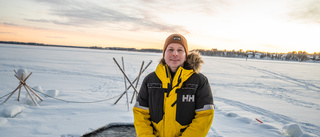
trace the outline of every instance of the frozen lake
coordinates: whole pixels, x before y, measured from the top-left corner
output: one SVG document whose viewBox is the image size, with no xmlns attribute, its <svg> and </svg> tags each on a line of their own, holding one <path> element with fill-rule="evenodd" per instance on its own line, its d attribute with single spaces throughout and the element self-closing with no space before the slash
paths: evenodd
<svg viewBox="0 0 320 137">
<path fill-rule="evenodd" d="M 282 128 L 289 124 L 299 124 L 305 135 L 314 136 L 320 136 L 320 63 L 282 61 L 235 58 L 229 58 L 202 56 L 205 62 L 200 72 L 208 77 L 214 97 L 215 105 L 215 115 L 211 129 L 207 136 L 214 137 L 223 136 L 227 137 L 238 136 L 287 136 Z M 151 53 L 120 51 L 52 47 L 0 44 L 0 97 L 14 90 L 18 85 L 18 81 L 14 76 L 13 70 L 23 68 L 33 73 L 27 81 L 31 87 L 41 86 L 44 91 L 55 89 L 60 91 L 58 98 L 76 101 L 93 101 L 106 99 L 118 96 L 124 91 L 124 80 L 122 74 L 113 61 L 113 56 L 120 63 L 123 56 L 126 70 L 129 78 L 133 80 L 138 76 L 142 60 L 147 64 L 152 59 L 152 63 L 142 75 L 142 78 L 155 69 L 163 53 Z M 0 112 L 9 105 L 17 105 L 22 107 L 22 112 L 12 119 L 0 115 L 0 133 L 6 136 L 79 136 L 110 123 L 116 122 L 133 123 L 132 103 L 127 111 L 125 96 L 114 106 L 115 98 L 105 102 L 97 103 L 68 103 L 44 97 L 45 99 L 38 107 L 26 104 L 25 90 L 20 102 L 16 101 L 17 92 L 11 97 L 7 103 L 0 105 Z M 129 89 L 129 98 L 134 91 Z M 1 98 L 0 102 L 4 102 L 5 98 Z M 264 123 L 258 122 L 257 119 Z"/>
</svg>

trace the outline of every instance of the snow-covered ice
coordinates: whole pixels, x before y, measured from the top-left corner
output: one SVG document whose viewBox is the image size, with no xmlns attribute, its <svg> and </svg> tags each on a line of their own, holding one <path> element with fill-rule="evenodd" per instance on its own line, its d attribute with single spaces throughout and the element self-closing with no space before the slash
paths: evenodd
<svg viewBox="0 0 320 137">
<path fill-rule="evenodd" d="M 2 126 L 6 124 L 8 120 L 5 118 L 0 118 L 0 126 Z"/>
<path fill-rule="evenodd" d="M 51 97 L 57 97 L 59 94 L 59 90 L 53 89 L 54 90 L 49 90 L 46 92 L 46 96 L 47 95 Z"/>
<path fill-rule="evenodd" d="M 44 93 L 44 92 L 41 86 L 35 86 L 33 87 L 32 88 L 32 89 L 38 92 Z"/>
<path fill-rule="evenodd" d="M 120 62 L 123 56 L 125 63 L 125 72 L 132 82 L 138 75 L 142 61 L 148 62 L 153 61 L 149 68 L 143 73 L 138 85 L 138 90 L 142 80 L 148 73 L 154 71 L 162 55 L 161 53 L 149 53 L 69 48 L 0 44 L 0 104 L 7 98 L 3 96 L 11 92 L 18 86 L 19 82 L 14 76 L 14 70 L 24 69 L 32 74 L 25 82 L 36 91 L 44 100 L 36 106 L 29 102 L 24 87 L 21 91 L 20 101 L 17 101 L 18 90 L 5 104 L 0 105 L 0 136 L 79 136 L 112 123 L 133 123 L 132 107 L 135 102 L 129 105 L 129 112 L 126 103 L 126 96 L 123 96 L 117 104 L 113 105 L 117 99 L 125 90 L 124 79 L 122 74 L 113 61 L 113 57 Z M 245 137 L 249 136 L 260 137 L 279 137 L 296 136 L 305 137 L 320 136 L 320 63 L 279 61 L 233 58 L 209 57 L 204 56 L 205 63 L 200 71 L 208 77 L 214 97 L 215 105 L 215 116 L 207 137 Z M 43 94 L 51 90 L 58 90 L 55 98 L 47 97 Z M 128 99 L 132 98 L 133 88 L 128 91 Z M 12 118 L 7 117 L 5 113 L 16 116 Z M 17 106 L 21 109 L 17 114 Z M 13 109 L 7 109 L 13 106 Z"/>
<path fill-rule="evenodd" d="M 8 107 L 4 108 L 2 112 L 4 112 L 1 114 L 5 117 L 12 118 L 19 114 L 20 112 L 21 114 L 22 108 L 20 106 L 14 105 L 10 105 L 12 106 L 6 106 Z"/>
</svg>

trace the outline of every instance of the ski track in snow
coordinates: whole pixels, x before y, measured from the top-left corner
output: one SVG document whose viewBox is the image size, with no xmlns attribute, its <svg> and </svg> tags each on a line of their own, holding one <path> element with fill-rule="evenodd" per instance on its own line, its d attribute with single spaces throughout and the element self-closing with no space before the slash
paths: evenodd
<svg viewBox="0 0 320 137">
<path fill-rule="evenodd" d="M 24 68 L 28 70 L 32 70 L 39 73 L 56 74 L 71 75 L 76 76 L 80 76 L 91 77 L 105 79 L 121 79 L 120 77 L 118 78 L 114 78 L 115 76 L 102 75 L 93 74 L 82 72 L 77 72 L 70 70 L 70 71 L 58 69 L 51 68 L 47 68 L 39 66 L 25 66 L 15 65 L 5 64 L 1 64 L 2 67 L 17 68 Z"/>
<path fill-rule="evenodd" d="M 313 97 L 312 95 L 303 93 L 299 91 L 286 89 L 287 88 L 275 87 L 269 86 L 259 82 L 251 82 L 253 83 L 237 84 L 223 84 L 209 83 L 212 85 L 218 86 L 226 88 L 244 88 L 240 91 L 256 94 L 262 96 L 270 96 L 273 98 L 277 98 L 291 104 L 308 108 L 313 108 L 320 111 L 320 105 L 310 102 L 299 100 L 286 94 L 293 94 L 301 96 L 309 97 L 317 99 L 319 97 Z M 306 132 L 313 133 L 319 136 L 320 132 L 320 127 L 316 125 L 310 123 L 300 122 L 293 119 L 287 116 L 279 114 L 254 106 L 237 101 L 219 97 L 215 96 L 215 101 L 220 101 L 230 105 L 234 107 L 240 108 L 246 111 L 265 116 L 270 118 L 284 125 L 291 123 L 296 123 L 300 124 L 302 129 Z M 259 71 L 276 79 L 279 80 L 297 85 L 297 86 L 313 92 L 320 92 L 320 87 L 302 80 L 297 79 L 281 74 L 264 69 L 259 68 L 252 66 L 245 66 L 240 64 L 227 62 L 222 63 L 226 63 L 242 67 L 242 68 Z M 267 92 L 260 92 L 253 90 L 258 87 L 261 89 L 265 89 L 266 91 L 270 91 L 273 93 Z M 216 132 L 212 127 L 211 128 L 212 132 Z"/>
<path fill-rule="evenodd" d="M 215 84 L 217 86 L 225 87 L 226 88 L 243 88 L 241 91 L 250 93 L 262 96 L 268 96 L 286 101 L 286 102 L 291 104 L 308 108 L 313 108 L 317 110 L 320 110 L 320 106 L 319 105 L 314 103 L 296 99 L 289 96 L 286 94 L 292 92 L 292 90 L 288 90 L 284 88 L 276 88 L 262 84 L 263 83 L 258 83 L 256 84 L 235 84 L 231 86 L 228 84 Z M 261 93 L 251 89 L 257 88 L 257 87 L 265 89 L 265 92 Z M 299 92 L 297 93 L 293 93 L 299 95 L 303 93 Z M 249 90 L 244 88 L 244 87 L 250 87 L 250 89 Z M 304 95 L 300 95 L 302 96 L 306 96 L 305 93 Z M 273 93 L 268 92 L 266 91 L 270 91 Z M 214 85 L 213 83 L 210 84 L 213 85 Z"/>
<path fill-rule="evenodd" d="M 249 66 L 246 68 L 250 69 L 254 69 L 264 73 L 265 74 L 267 74 L 275 77 L 281 80 L 295 84 L 299 86 L 307 89 L 312 90 L 319 92 L 320 92 L 320 87 L 310 83 L 308 83 L 304 81 L 299 80 L 288 76 L 279 74 L 274 72 L 263 69 L 257 68 L 258 67 Z M 244 67 L 246 66 L 241 66 Z"/>
<path fill-rule="evenodd" d="M 252 66 L 245 66 L 240 64 L 234 63 L 222 62 L 225 63 L 226 63 L 242 67 L 247 69 L 256 70 L 274 77 L 280 80 L 295 84 L 303 88 L 304 88 L 318 92 L 320 92 L 320 87 L 315 85 L 302 80 L 296 79 L 289 76 L 288 76 L 281 74 L 276 73 L 268 70 L 259 68 Z"/>
<path fill-rule="evenodd" d="M 265 96 L 269 96 L 283 100 L 291 104 L 308 108 L 315 108 L 316 110 L 320 110 L 320 106 L 317 104 L 300 100 L 293 98 L 288 95 L 289 93 L 301 96 L 311 97 L 312 99 L 313 95 L 307 94 L 294 90 L 289 90 L 285 88 L 277 88 L 260 83 L 255 82 L 253 83 L 245 84 L 241 85 L 237 84 L 234 84 L 236 87 L 251 87 L 250 89 L 255 89 L 253 88 L 259 87 L 262 89 L 266 89 L 265 93 L 261 93 L 253 90 L 246 90 L 246 88 L 242 91 L 253 93 L 259 95 Z M 247 69 L 256 70 L 263 73 L 273 77 L 279 80 L 281 80 L 287 82 L 292 83 L 307 90 L 310 90 L 316 92 L 320 92 L 320 87 L 317 86 L 313 84 L 303 81 L 284 75 L 280 74 L 267 70 L 251 66 L 245 66 L 240 64 L 234 63 L 227 63 L 229 64 L 236 65 Z M 218 85 L 221 86 L 226 87 L 230 87 L 229 83 L 228 85 Z M 266 91 L 271 91 L 272 93 L 271 94 Z M 314 98 L 317 99 L 316 95 Z"/>
<path fill-rule="evenodd" d="M 273 93 L 273 97 L 283 99 L 289 103 L 296 105 L 305 107 L 310 108 L 314 108 L 318 110 L 320 110 L 320 106 L 317 104 L 309 102 L 298 100 L 291 97 L 285 94 L 287 93 L 298 94 L 296 95 L 306 96 L 306 94 L 304 93 L 292 90 L 288 90 L 284 88 L 276 88 L 259 83 L 260 84 L 266 87 L 266 89 L 271 89 L 271 90 Z M 249 67 L 241 66 L 250 69 L 258 70 L 259 71 L 274 77 L 277 79 L 287 82 L 295 84 L 300 87 L 317 92 L 319 92 L 320 91 L 320 87 L 317 86 L 313 84 L 303 81 L 287 76 L 283 75 L 270 71 L 264 69 L 256 68 L 258 67 L 248 66 Z M 307 96 L 310 97 L 309 93 Z"/>
<path fill-rule="evenodd" d="M 319 135 L 320 133 L 320 127 L 313 124 L 301 122 L 296 121 L 293 119 L 287 116 L 279 114 L 263 109 L 262 108 L 250 105 L 237 101 L 223 98 L 219 97 L 214 97 L 215 101 L 220 101 L 230 105 L 236 107 L 240 108 L 246 111 L 261 115 L 272 119 L 275 121 L 282 123 L 283 125 L 292 123 L 296 123 L 300 124 L 303 130 L 307 132 L 312 132 L 315 134 Z"/>
<path fill-rule="evenodd" d="M 224 137 L 220 135 L 219 134 L 211 125 L 210 129 L 213 133 L 212 137 Z"/>
</svg>

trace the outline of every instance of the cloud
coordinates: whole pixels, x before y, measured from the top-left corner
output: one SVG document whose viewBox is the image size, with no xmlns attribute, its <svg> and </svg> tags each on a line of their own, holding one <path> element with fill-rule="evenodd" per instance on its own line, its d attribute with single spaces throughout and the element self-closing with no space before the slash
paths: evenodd
<svg viewBox="0 0 320 137">
<path fill-rule="evenodd" d="M 47 11 L 43 11 L 49 14 L 48 16 L 40 18 L 30 18 L 24 19 L 27 21 L 50 24 L 89 28 L 104 28 L 112 30 L 117 30 L 134 31 L 145 30 L 159 32 L 177 32 L 186 34 L 190 33 L 185 24 L 188 24 L 185 17 L 189 16 L 191 13 L 190 21 L 194 21 L 196 20 L 201 21 L 203 17 L 211 17 L 226 9 L 230 3 L 228 3 L 222 0 L 190 0 L 186 2 L 182 0 L 172 1 L 141 0 L 133 1 L 114 0 L 106 1 L 75 0 L 74 0 L 35 0 L 39 6 L 48 7 Z M 177 15 L 177 18 L 184 17 L 185 20 L 174 21 L 168 20 L 167 16 L 173 14 Z"/>
<path fill-rule="evenodd" d="M 305 21 L 312 22 L 320 24 L 320 1 L 318 0 L 306 0 L 302 1 L 294 1 L 297 3 L 294 3 L 293 7 L 290 13 L 288 14 L 294 19 L 303 20 Z"/>
<path fill-rule="evenodd" d="M 21 26 L 14 23 L 4 22 L 3 22 L 1 24 L 9 26 Z"/>
<path fill-rule="evenodd" d="M 46 23 L 53 22 L 48 20 L 42 19 L 25 19 L 23 20 L 35 22 Z"/>
<path fill-rule="evenodd" d="M 61 39 L 66 39 L 66 37 L 54 36 L 45 36 L 48 38 Z"/>
<path fill-rule="evenodd" d="M 54 0 L 44 1 L 36 0 L 43 3 L 49 4 L 50 8 L 49 14 L 60 18 L 50 19 L 25 19 L 25 20 L 34 22 L 47 23 L 51 23 L 59 25 L 65 25 L 87 27 L 104 27 L 108 26 L 115 27 L 118 29 L 130 30 L 134 31 L 139 30 L 168 31 L 166 32 L 188 32 L 183 26 L 167 24 L 163 22 L 158 22 L 155 16 L 154 19 L 148 15 L 150 14 L 142 9 L 136 7 L 140 5 L 134 5 L 126 4 L 119 6 L 114 7 L 106 5 L 100 5 L 96 3 L 89 1 L 86 2 L 82 1 L 83 2 L 68 0 L 70 1 Z"/>
<path fill-rule="evenodd" d="M 72 0 L 44 0 L 46 1 L 40 0 L 36 0 L 34 1 L 40 2 L 47 3 L 55 5 L 61 5 L 72 4 Z"/>
<path fill-rule="evenodd" d="M 0 34 L 15 34 L 12 32 L 8 32 L 0 31 Z"/>
</svg>

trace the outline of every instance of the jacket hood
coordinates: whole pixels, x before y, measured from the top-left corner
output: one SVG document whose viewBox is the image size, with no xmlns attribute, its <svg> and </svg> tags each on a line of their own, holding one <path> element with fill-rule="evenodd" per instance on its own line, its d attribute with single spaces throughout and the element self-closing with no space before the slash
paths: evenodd
<svg viewBox="0 0 320 137">
<path fill-rule="evenodd" d="M 184 68 L 188 69 L 192 69 L 197 73 L 199 73 L 201 69 L 201 67 L 204 62 L 202 58 L 200 57 L 200 53 L 198 52 L 191 52 L 187 57 L 187 59 L 185 63 L 184 64 Z"/>
<path fill-rule="evenodd" d="M 201 67 L 204 62 L 202 58 L 200 57 L 200 53 L 198 52 L 192 51 L 194 52 L 190 52 L 187 57 L 186 61 L 184 63 L 184 67 L 182 68 L 189 69 L 193 69 L 196 73 L 200 73 Z M 166 64 L 164 59 L 163 57 L 160 61 L 160 64 L 161 62 L 164 66 Z"/>
</svg>

